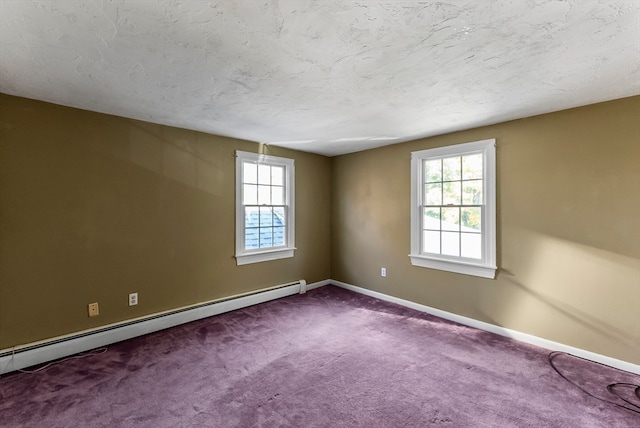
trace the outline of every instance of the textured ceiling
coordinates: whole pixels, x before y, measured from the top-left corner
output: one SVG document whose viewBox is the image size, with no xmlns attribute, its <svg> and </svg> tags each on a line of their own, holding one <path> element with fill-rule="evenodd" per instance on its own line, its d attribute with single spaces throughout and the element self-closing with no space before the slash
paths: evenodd
<svg viewBox="0 0 640 428">
<path fill-rule="evenodd" d="M 441 1 L 256 0 L 224 1 L 16 1 L 0 0 L 0 92 L 116 115 L 330 155 L 334 155 L 633 95 L 640 94 L 640 1 L 457 0 Z"/>
</svg>

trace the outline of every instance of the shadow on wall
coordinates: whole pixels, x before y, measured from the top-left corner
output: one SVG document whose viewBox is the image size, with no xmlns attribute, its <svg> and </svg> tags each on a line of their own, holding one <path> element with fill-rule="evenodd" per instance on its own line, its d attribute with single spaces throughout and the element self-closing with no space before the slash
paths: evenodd
<svg viewBox="0 0 640 428">
<path fill-rule="evenodd" d="M 527 322 L 523 317 L 530 317 L 532 313 L 540 313 L 546 328 L 553 332 L 554 320 L 567 319 L 601 336 L 634 349 L 640 340 L 640 315 L 629 318 L 629 314 L 640 314 L 640 260 L 523 229 L 511 229 L 504 232 L 506 248 L 518 248 L 517 252 L 504 255 L 500 278 L 505 283 L 512 286 L 517 294 L 510 299 L 508 305 L 503 305 L 499 318 L 507 325 L 521 325 Z M 548 311 L 532 310 L 523 306 L 536 305 L 541 302 Z M 636 296 L 635 300 L 627 297 Z"/>
<path fill-rule="evenodd" d="M 178 130 L 162 127 L 160 134 L 135 122 L 130 122 L 135 125 L 130 128 L 129 134 L 129 159 L 132 163 L 162 175 L 166 177 L 215 195 L 220 196 L 228 190 L 224 189 L 225 177 L 229 170 L 233 171 L 234 159 L 234 153 L 232 149 L 228 150 L 228 154 L 220 156 L 220 148 L 216 146 L 215 151 L 206 147 L 217 142 L 203 141 L 206 135 L 192 131 Z M 167 137 L 166 133 L 176 133 Z"/>
<path fill-rule="evenodd" d="M 117 143 L 110 139 L 104 141 L 96 139 L 92 148 L 103 154 L 138 166 L 175 181 L 220 197 L 228 195 L 235 178 L 235 151 L 243 142 L 228 138 L 214 136 L 199 132 L 130 120 L 126 120 L 126 136 L 120 137 Z"/>
</svg>

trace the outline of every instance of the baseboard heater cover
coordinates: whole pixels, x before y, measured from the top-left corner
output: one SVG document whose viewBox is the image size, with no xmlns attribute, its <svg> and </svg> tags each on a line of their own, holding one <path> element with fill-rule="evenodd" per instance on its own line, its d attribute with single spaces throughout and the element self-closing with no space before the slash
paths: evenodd
<svg viewBox="0 0 640 428">
<path fill-rule="evenodd" d="M 101 327 L 54 338 L 8 349 L 0 350 L 0 375 L 9 372 L 44 363 L 86 351 L 172 327 L 182 324 L 299 293 L 303 294 L 308 290 L 329 284 L 329 280 L 308 284 L 303 280 L 279 285 L 241 294 L 196 304 Z"/>
</svg>

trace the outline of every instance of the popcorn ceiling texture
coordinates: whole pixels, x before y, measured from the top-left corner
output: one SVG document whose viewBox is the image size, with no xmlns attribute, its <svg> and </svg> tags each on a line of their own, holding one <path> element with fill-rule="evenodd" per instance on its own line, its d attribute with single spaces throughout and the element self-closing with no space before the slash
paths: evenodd
<svg viewBox="0 0 640 428">
<path fill-rule="evenodd" d="M 485 2 L 453 0 L 447 2 L 425 1 L 185 1 L 0 1 L 0 92 L 111 114 L 324 154 L 333 155 L 634 95 L 640 93 L 640 1 L 560 1 L 534 0 Z"/>
</svg>

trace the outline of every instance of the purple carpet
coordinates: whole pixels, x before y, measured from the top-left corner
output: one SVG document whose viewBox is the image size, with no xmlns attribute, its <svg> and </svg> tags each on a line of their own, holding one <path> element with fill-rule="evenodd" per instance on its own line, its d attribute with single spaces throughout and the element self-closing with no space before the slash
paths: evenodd
<svg viewBox="0 0 640 428">
<path fill-rule="evenodd" d="M 0 378 L 0 427 L 365 427 L 627 427 L 640 427 L 638 388 L 640 377 L 565 354 L 554 354 L 550 364 L 548 351 L 328 285 L 312 291 L 202 320 L 109 346 L 105 353 L 64 361 L 34 374 L 13 372 Z"/>
</svg>

